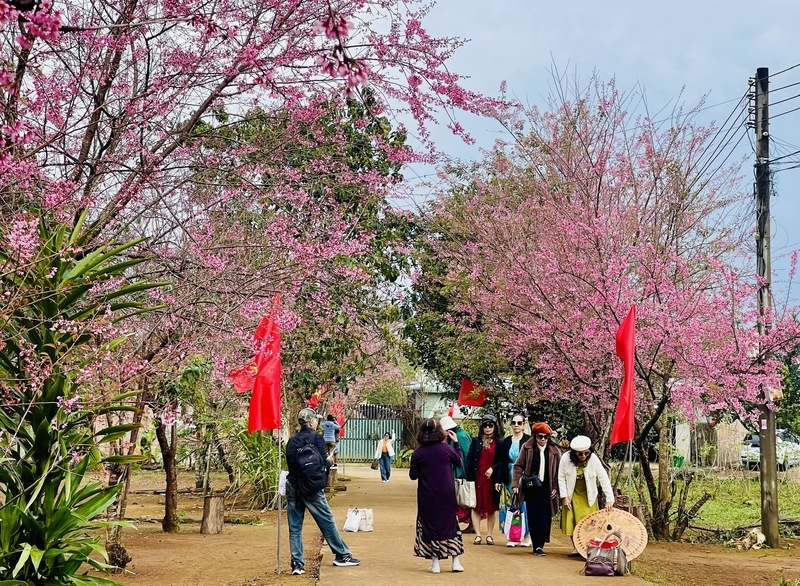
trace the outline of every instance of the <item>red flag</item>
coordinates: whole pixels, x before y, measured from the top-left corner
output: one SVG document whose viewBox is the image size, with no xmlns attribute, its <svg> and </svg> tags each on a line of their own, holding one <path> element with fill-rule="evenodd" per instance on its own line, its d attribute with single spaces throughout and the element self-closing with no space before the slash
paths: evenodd
<svg viewBox="0 0 800 586">
<path fill-rule="evenodd" d="M 634 408 L 634 371 L 635 337 L 636 307 L 635 303 L 620 325 L 616 335 L 616 355 L 623 360 L 624 374 L 610 440 L 611 444 L 633 440 L 635 433 Z"/>
<path fill-rule="evenodd" d="M 250 402 L 248 429 L 250 433 L 259 430 L 277 429 L 281 427 L 281 410 L 280 387 L 282 372 L 280 331 L 274 320 L 274 316 L 281 298 L 277 294 L 273 300 L 271 311 L 260 323 L 254 335 L 255 340 L 262 343 L 256 355 L 255 360 L 257 371 Z"/>
<path fill-rule="evenodd" d="M 459 394 L 457 401 L 459 405 L 468 406 L 482 406 L 485 402 L 487 393 L 479 387 L 475 387 L 469 378 L 463 378 Z"/>
<path fill-rule="evenodd" d="M 339 434 L 340 439 L 345 437 L 345 431 L 344 402 L 340 401 L 332 401 L 330 407 L 331 414 L 334 415 L 335 418 L 340 427 Z"/>
<path fill-rule="evenodd" d="M 251 359 L 251 361 L 228 374 L 235 388 L 239 392 L 244 392 L 252 390 L 256 379 L 257 367 L 254 360 Z"/>
</svg>

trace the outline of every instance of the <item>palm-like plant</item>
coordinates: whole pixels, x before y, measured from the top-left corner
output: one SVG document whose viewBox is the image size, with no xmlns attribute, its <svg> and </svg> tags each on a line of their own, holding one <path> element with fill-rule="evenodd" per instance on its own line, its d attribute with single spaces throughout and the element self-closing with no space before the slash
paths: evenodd
<svg viewBox="0 0 800 586">
<path fill-rule="evenodd" d="M 33 584 L 114 584 L 107 579 L 80 571 L 83 563 L 98 569 L 108 569 L 107 555 L 91 531 L 103 525 L 93 520 L 111 504 L 119 487 L 105 487 L 99 482 L 85 482 L 86 473 L 103 461 L 126 459 L 121 457 L 102 458 L 99 444 L 119 438 L 131 430 L 129 424 L 103 428 L 99 416 L 110 411 L 135 409 L 123 404 L 125 394 L 107 399 L 83 386 L 86 366 L 98 364 L 98 357 L 112 352 L 125 338 L 114 333 L 116 323 L 133 313 L 148 310 L 136 295 L 159 284 L 132 281 L 128 272 L 140 261 L 127 256 L 136 241 L 113 245 L 91 245 L 80 220 L 73 228 L 52 223 L 43 216 L 30 234 L 25 255 L 15 246 L 0 245 L 0 288 L 7 304 L 0 312 L 0 486 L 0 585 Z"/>
</svg>

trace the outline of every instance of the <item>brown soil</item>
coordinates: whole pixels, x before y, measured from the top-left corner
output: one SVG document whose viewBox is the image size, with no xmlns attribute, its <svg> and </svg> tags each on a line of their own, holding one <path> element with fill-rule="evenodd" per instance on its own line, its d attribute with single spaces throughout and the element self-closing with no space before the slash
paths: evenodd
<svg viewBox="0 0 800 586">
<path fill-rule="evenodd" d="M 583 563 L 566 557 L 571 544 L 555 527 L 546 558 L 537 558 L 522 548 L 504 548 L 505 539 L 495 533 L 496 546 L 472 545 L 472 535 L 465 535 L 464 574 L 452 574 L 448 560 L 442 562 L 442 573 L 437 576 L 426 573 L 428 562 L 412 555 L 415 512 L 416 484 L 408 479 L 407 470 L 395 469 L 389 484 L 381 483 L 377 473 L 365 465 L 341 464 L 339 472 L 352 480 L 345 482 L 346 492 L 337 492 L 330 502 L 340 528 L 349 505 L 374 508 L 375 532 L 342 534 L 355 556 L 363 560 L 360 567 L 332 568 L 332 555 L 327 547 L 320 548 L 321 539 L 312 519 L 307 516 L 304 533 L 307 575 L 290 576 L 288 530 L 284 512 L 280 524 L 280 576 L 278 572 L 278 513 L 252 510 L 243 502 L 227 502 L 225 530 L 219 535 L 200 535 L 203 498 L 188 491 L 191 480 L 187 475 L 179 499 L 181 526 L 177 534 L 164 534 L 158 521 L 163 515 L 163 495 L 152 492 L 164 485 L 158 474 L 139 474 L 134 478 L 127 515 L 136 525 L 136 530 L 125 529 L 122 541 L 133 559 L 124 573 L 112 578 L 129 586 L 251 586 L 319 583 L 330 586 L 367 582 L 370 586 L 411 584 L 415 581 L 465 585 L 516 582 L 527 584 L 568 585 L 596 579 L 579 575 Z M 800 541 L 785 539 L 778 550 L 740 551 L 719 545 L 679 543 L 650 543 L 644 554 L 633 563 L 634 575 L 612 580 L 616 586 L 649 584 L 691 586 L 777 585 L 781 576 L 790 583 L 800 579 Z"/>
</svg>

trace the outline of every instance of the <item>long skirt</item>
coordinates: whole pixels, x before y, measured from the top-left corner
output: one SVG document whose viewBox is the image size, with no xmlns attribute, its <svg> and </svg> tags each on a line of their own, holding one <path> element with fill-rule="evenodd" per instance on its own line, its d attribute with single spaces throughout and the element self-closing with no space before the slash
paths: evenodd
<svg viewBox="0 0 800 586">
<path fill-rule="evenodd" d="M 561 529 L 564 534 L 572 537 L 575 527 L 580 520 L 599 509 L 597 499 L 591 507 L 588 503 L 588 496 L 585 481 L 582 477 L 579 477 L 573 494 L 571 498 L 571 508 L 569 510 L 562 506 L 561 517 Z"/>
<path fill-rule="evenodd" d="M 414 548 L 414 556 L 423 557 L 429 559 L 435 558 L 440 559 L 445 559 L 451 556 L 463 555 L 463 544 L 462 535 L 460 531 L 457 532 L 455 537 L 450 539 L 435 541 L 423 541 L 422 536 L 422 524 L 418 516 L 416 526 L 416 532 Z"/>
</svg>

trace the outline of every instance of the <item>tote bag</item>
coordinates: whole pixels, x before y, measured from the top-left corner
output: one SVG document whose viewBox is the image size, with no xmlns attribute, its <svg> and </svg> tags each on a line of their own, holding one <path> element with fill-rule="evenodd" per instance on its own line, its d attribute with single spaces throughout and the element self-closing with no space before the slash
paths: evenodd
<svg viewBox="0 0 800 586">
<path fill-rule="evenodd" d="M 458 505 L 464 507 L 469 507 L 471 508 L 476 506 L 476 498 L 475 485 L 474 481 L 470 481 L 463 479 L 455 479 L 456 495 L 456 500 Z"/>
</svg>

